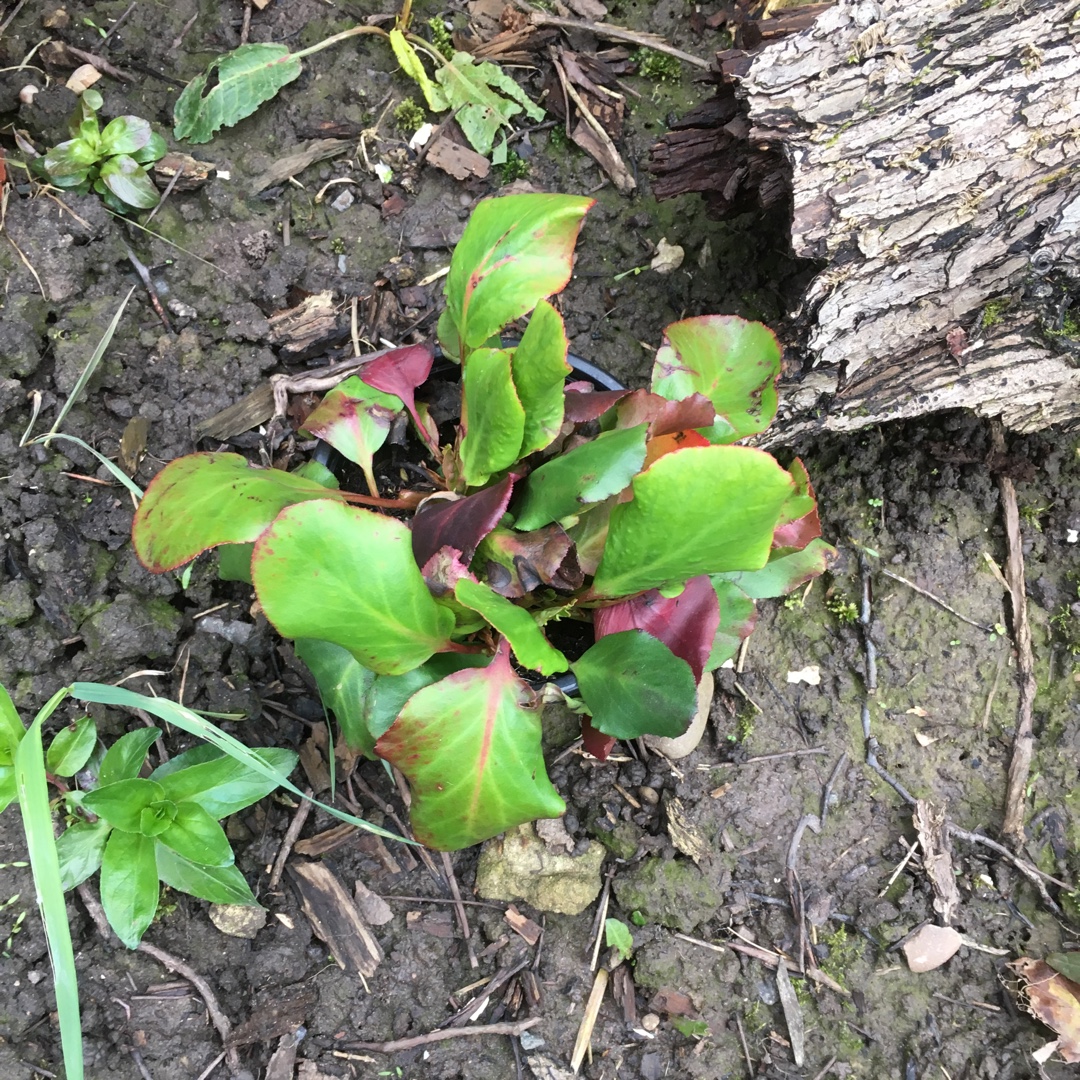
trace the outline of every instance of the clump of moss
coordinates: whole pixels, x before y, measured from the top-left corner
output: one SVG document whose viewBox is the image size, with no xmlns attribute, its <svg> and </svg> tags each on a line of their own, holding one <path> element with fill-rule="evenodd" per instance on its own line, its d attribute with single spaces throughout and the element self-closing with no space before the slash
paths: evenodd
<svg viewBox="0 0 1080 1080">
<path fill-rule="evenodd" d="M 509 151 L 506 161 L 494 167 L 499 177 L 501 184 L 505 185 L 529 175 L 530 165 L 515 152 Z"/>
<path fill-rule="evenodd" d="M 825 600 L 825 606 L 828 611 L 833 614 L 842 625 L 849 625 L 855 623 L 858 618 L 858 606 L 843 593 L 838 592 L 831 595 Z"/>
<path fill-rule="evenodd" d="M 573 144 L 566 132 L 565 127 L 561 124 L 557 124 L 555 127 L 551 128 L 548 134 L 548 150 L 561 153 L 568 151 Z"/>
<path fill-rule="evenodd" d="M 411 98 L 401 101 L 394 111 L 395 126 L 401 131 L 411 135 L 424 123 L 425 115 L 424 109 Z"/>
<path fill-rule="evenodd" d="M 849 936 L 845 928 L 841 925 L 835 932 L 824 937 L 823 941 L 829 951 L 828 955 L 821 963 L 821 970 L 843 986 L 848 986 L 847 977 L 851 967 L 863 954 L 863 946 L 857 937 Z"/>
<path fill-rule="evenodd" d="M 1054 329 L 1047 328 L 1046 333 L 1052 336 L 1059 337 L 1080 338 L 1080 314 L 1068 308 L 1063 314 L 1060 328 Z"/>
<path fill-rule="evenodd" d="M 984 308 L 980 322 L 983 329 L 989 329 L 999 324 L 1002 320 L 1003 316 L 1009 305 L 1008 300 L 1002 299 L 989 301 Z"/>
<path fill-rule="evenodd" d="M 453 44 L 451 33 L 443 19 L 436 16 L 428 20 L 427 24 L 431 37 L 432 44 L 439 53 L 447 59 L 451 59 L 456 51 Z"/>
<path fill-rule="evenodd" d="M 633 54 L 631 59 L 638 64 L 638 75 L 663 83 L 678 83 L 682 77 L 682 64 L 676 57 L 646 47 L 638 50 Z"/>
</svg>

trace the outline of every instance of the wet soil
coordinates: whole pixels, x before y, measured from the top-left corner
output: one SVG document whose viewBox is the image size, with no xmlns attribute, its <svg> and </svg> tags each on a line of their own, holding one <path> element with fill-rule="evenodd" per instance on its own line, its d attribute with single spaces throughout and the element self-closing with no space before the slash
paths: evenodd
<svg viewBox="0 0 1080 1080">
<path fill-rule="evenodd" d="M 996 955 L 966 947 L 942 970 L 914 976 L 893 945 L 934 914 L 932 891 L 916 857 L 896 873 L 915 837 L 910 808 L 863 763 L 864 644 L 854 614 L 861 597 L 859 555 L 869 563 L 879 681 L 869 712 L 881 762 L 909 792 L 945 805 L 959 827 L 997 835 L 1016 713 L 1016 673 L 1002 591 L 984 556 L 1003 562 L 1005 543 L 985 421 L 949 415 L 799 447 L 819 492 L 824 531 L 841 549 L 835 571 L 795 601 L 765 604 L 740 672 L 721 671 L 706 741 L 683 762 L 621 754 L 603 765 L 572 752 L 550 770 L 571 808 L 565 821 L 572 843 L 603 842 L 613 882 L 610 915 L 634 926 L 636 1013 L 659 1013 L 659 1026 L 647 1033 L 608 998 L 601 1010 L 585 1077 L 947 1077 L 994 1080 L 1039 1075 L 1031 1053 L 1051 1037 L 1002 990 L 1004 962 L 1019 955 L 1042 956 L 1076 941 L 1077 902 L 1051 886 L 1067 915 L 1054 917 L 1025 879 L 985 848 L 955 844 L 960 930 Z M 325 353 L 286 361 L 269 317 L 324 289 L 341 302 L 344 345 L 354 296 L 360 335 L 371 343 L 431 327 L 440 285 L 419 283 L 442 268 L 475 200 L 499 190 L 498 180 L 459 182 L 429 168 L 413 171 L 385 109 L 411 93 L 387 50 L 368 38 L 316 56 L 277 100 L 196 152 L 219 170 L 201 191 L 172 195 L 151 224 L 164 240 L 108 217 L 96 199 L 11 192 L 0 247 L 4 324 L 0 366 L 0 677 L 26 716 L 71 679 L 114 681 L 248 719 L 225 726 L 253 745 L 302 746 L 323 717 L 309 684 L 238 584 L 220 583 L 209 560 L 198 560 L 189 582 L 144 572 L 128 545 L 132 500 L 79 448 L 19 448 L 35 391 L 49 424 L 135 277 L 125 244 L 148 266 L 172 325 L 166 329 L 138 287 L 103 363 L 63 428 L 112 455 L 130 418 L 149 421 L 148 451 L 135 477 L 143 486 L 164 462 L 195 447 L 195 425 L 258 386 L 268 373 L 322 362 Z M 219 933 L 201 902 L 170 894 L 146 938 L 206 975 L 233 1024 L 255 1021 L 255 1040 L 239 1048 L 244 1068 L 261 1077 L 279 1037 L 304 1027 L 297 1075 L 430 1078 L 564 1077 L 590 986 L 595 905 L 576 917 L 521 909 L 546 927 L 534 970 L 541 1002 L 481 1018 L 541 1017 L 522 1045 L 502 1035 L 446 1041 L 385 1056 L 343 1045 L 423 1034 L 442 1025 L 479 981 L 512 962 L 518 948 L 498 904 L 470 908 L 476 969 L 446 908 L 447 882 L 391 844 L 390 858 L 356 836 L 325 857 L 339 878 L 389 898 L 394 917 L 375 931 L 387 958 L 367 984 L 339 969 L 313 934 L 288 876 L 270 891 L 267 873 L 295 807 L 272 798 L 229 822 L 239 863 L 270 915 L 251 941 Z M 635 198 L 618 197 L 589 160 L 538 131 L 519 147 L 535 188 L 595 195 L 564 309 L 573 350 L 639 386 L 665 323 L 708 310 L 778 320 L 805 270 L 783 260 L 782 227 L 706 221 L 694 200 L 658 205 L 649 197 L 644 158 L 667 113 L 680 113 L 703 91 L 687 77 L 675 88 L 638 80 L 623 151 L 642 182 Z M 1065 882 L 1080 879 L 1080 609 L 1077 605 L 1080 441 L 1073 432 L 1011 440 L 1010 454 L 1031 465 L 1019 487 L 1038 678 L 1036 755 L 1028 796 L 1031 859 Z M 228 1076 L 219 1042 L 198 996 L 149 957 L 103 941 L 75 897 L 68 903 L 76 946 L 90 1078 Z M 15 808 L 0 819 L 0 1077 L 17 1080 L 61 1071 L 47 956 Z M 178 86 L 238 40 L 241 4 L 138 4 L 105 50 L 133 81 L 104 80 L 105 117 L 136 112 L 166 133 Z M 814 959 L 845 993 L 795 981 L 806 1030 L 805 1063 L 795 1065 L 772 969 L 715 944 L 739 939 L 796 954 L 800 946 L 789 902 L 789 867 L 805 894 Z M 329 120 L 369 129 L 365 148 L 395 165 L 397 182 L 383 186 L 354 152 L 257 194 L 250 179 Z M 252 17 L 251 38 L 305 46 L 349 24 L 347 12 L 313 0 L 279 0 Z M 621 2 L 610 17 L 705 55 L 717 42 L 693 37 L 682 4 Z M 16 118 L 40 146 L 59 140 L 72 99 L 54 84 Z M 25 6 L 0 41 L 2 66 L 16 66 L 43 37 L 50 4 Z M 70 2 L 68 42 L 91 50 L 125 5 Z M 659 238 L 685 246 L 687 262 L 673 274 L 616 275 L 647 263 Z M 656 994 L 681 994 L 709 1031 L 701 1040 L 679 1033 Z M 452 858 L 465 897 L 472 897 L 477 851 Z M 380 768 L 360 770 L 379 800 L 401 806 Z M 980 625 L 966 623 L 887 574 L 903 576 Z M 822 810 L 824 823 L 791 851 L 799 821 Z M 101 711 L 98 724 L 111 736 L 134 721 Z M 255 432 L 231 445 L 258 454 Z M 332 824 L 315 813 L 304 836 Z M 816 667 L 818 683 L 788 680 Z M 44 82 L 32 67 L 16 80 Z"/>
</svg>

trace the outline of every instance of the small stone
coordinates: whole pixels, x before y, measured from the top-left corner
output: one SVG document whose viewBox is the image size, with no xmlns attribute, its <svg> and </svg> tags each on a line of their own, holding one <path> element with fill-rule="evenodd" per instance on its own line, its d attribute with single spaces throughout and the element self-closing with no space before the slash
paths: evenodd
<svg viewBox="0 0 1080 1080">
<path fill-rule="evenodd" d="M 227 904 L 219 905 L 215 904 L 210 906 L 210 917 L 215 926 L 223 933 L 229 936 L 250 939 L 254 939 L 266 923 L 267 915 L 266 909 L 256 905 Z"/>
<path fill-rule="evenodd" d="M 660 1024 L 660 1017 L 654 1013 L 647 1013 L 641 1017 L 641 1025 L 644 1030 L 648 1032 L 655 1032 L 658 1028 Z"/>
<path fill-rule="evenodd" d="M 659 794 L 654 787 L 644 786 L 638 787 L 638 795 L 642 802 L 653 806 L 657 805 L 659 801 Z"/>
<path fill-rule="evenodd" d="M 339 212 L 343 212 L 353 205 L 354 200 L 355 202 L 355 197 L 351 189 L 346 188 L 330 204 L 333 209 Z"/>
<path fill-rule="evenodd" d="M 519 1038 L 520 1044 L 523 1050 L 527 1052 L 542 1048 L 545 1044 L 545 1040 L 527 1030 L 522 1032 Z"/>
<path fill-rule="evenodd" d="M 902 947 L 911 971 L 917 973 L 931 971 L 945 964 L 959 949 L 963 940 L 959 932 L 953 928 L 927 924 L 914 934 Z"/>
</svg>

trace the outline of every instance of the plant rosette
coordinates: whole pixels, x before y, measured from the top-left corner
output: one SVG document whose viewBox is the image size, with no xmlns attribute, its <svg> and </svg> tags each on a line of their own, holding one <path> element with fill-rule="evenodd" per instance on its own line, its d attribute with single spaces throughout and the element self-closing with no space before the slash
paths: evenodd
<svg viewBox="0 0 1080 1080">
<path fill-rule="evenodd" d="M 174 460 L 154 478 L 135 516 L 132 541 L 143 565 L 155 572 L 173 571 L 209 548 L 221 546 L 221 576 L 251 580 L 263 612 L 309 666 L 351 749 L 395 764 L 410 782 L 412 827 L 419 841 L 445 851 L 469 846 L 531 819 L 558 816 L 566 807 L 546 774 L 541 743 L 542 681 L 568 671 L 578 683 L 585 747 L 602 758 L 616 739 L 682 735 L 695 714 L 701 677 L 731 657 L 754 624 L 756 599 L 781 595 L 823 572 L 834 552 L 821 537 L 813 489 L 799 460 L 785 470 L 770 454 L 737 443 L 766 429 L 776 413 L 781 349 L 768 328 L 736 317 L 704 316 L 667 326 L 647 390 L 600 391 L 571 379 L 564 322 L 549 299 L 568 283 L 577 236 L 592 199 L 529 193 L 479 202 L 452 257 L 437 337 L 445 355 L 461 365 L 457 422 L 437 426 L 423 392 L 431 370 L 434 345 L 407 346 L 381 356 L 328 393 L 303 426 L 358 466 L 368 491 L 345 492 L 321 465 L 291 472 L 255 468 L 236 453 L 198 453 Z M 424 449 L 429 485 L 389 494 L 376 488 L 374 454 L 406 416 Z M 559 625 L 575 625 L 591 641 L 578 656 L 551 641 Z M 499 335 L 526 315 L 529 321 L 516 346 L 504 346 Z"/>
<path fill-rule="evenodd" d="M 98 194 L 108 207 L 119 213 L 126 213 L 133 209 L 151 209 L 159 203 L 159 194 L 145 167 L 159 160 L 166 152 L 167 146 L 163 137 L 152 130 L 148 121 L 132 115 L 118 116 L 101 129 L 97 114 L 103 103 L 101 95 L 92 88 L 81 93 L 78 105 L 69 122 L 71 138 L 48 150 L 40 162 L 42 171 L 52 185 L 84 194 L 92 190 Z"/>
</svg>

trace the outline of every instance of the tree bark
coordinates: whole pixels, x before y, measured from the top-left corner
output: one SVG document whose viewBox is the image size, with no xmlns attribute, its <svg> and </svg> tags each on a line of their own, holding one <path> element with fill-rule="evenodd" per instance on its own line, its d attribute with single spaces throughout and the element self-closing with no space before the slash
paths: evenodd
<svg viewBox="0 0 1080 1080">
<path fill-rule="evenodd" d="M 788 345 L 803 367 L 787 388 L 775 443 L 820 430 L 842 431 L 953 407 L 969 407 L 1024 432 L 1080 416 L 1080 0 L 840 0 L 801 32 L 769 45 L 754 55 L 720 54 L 721 68 L 733 78 L 747 124 L 746 154 L 774 154 L 791 166 L 791 245 L 796 256 L 821 261 L 824 267 L 804 295 Z"/>
</svg>

